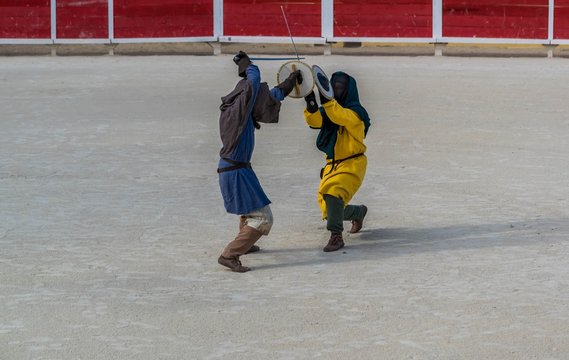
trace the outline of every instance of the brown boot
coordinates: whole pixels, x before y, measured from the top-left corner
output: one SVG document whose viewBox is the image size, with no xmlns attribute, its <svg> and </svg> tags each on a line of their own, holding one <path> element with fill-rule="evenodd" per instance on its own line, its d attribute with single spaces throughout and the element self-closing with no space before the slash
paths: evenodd
<svg viewBox="0 0 569 360">
<path fill-rule="evenodd" d="M 341 233 L 331 233 L 331 235 L 328 243 L 323 249 L 324 252 L 329 252 L 336 251 L 344 247 L 344 243 L 343 238 Z"/>
<path fill-rule="evenodd" d="M 222 256 L 221 255 L 218 259 L 218 263 L 229 268 L 230 269 L 234 272 L 243 273 L 248 271 L 251 269 L 248 267 L 242 266 L 241 261 L 240 261 L 238 256 L 229 257 L 229 258 Z"/>
<path fill-rule="evenodd" d="M 260 247 L 256 245 L 253 245 L 249 250 L 244 253 L 247 254 L 254 253 L 260 251 Z"/>
<path fill-rule="evenodd" d="M 352 225 L 351 230 L 350 228 L 349 233 L 357 233 L 362 229 L 363 225 L 363 221 L 367 213 L 367 208 L 365 205 L 361 205 L 363 211 L 363 215 L 361 219 L 351 221 Z"/>
</svg>

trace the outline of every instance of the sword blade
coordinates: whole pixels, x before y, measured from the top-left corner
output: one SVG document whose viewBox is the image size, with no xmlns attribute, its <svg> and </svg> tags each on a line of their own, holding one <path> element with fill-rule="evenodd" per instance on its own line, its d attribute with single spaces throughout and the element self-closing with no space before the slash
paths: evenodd
<svg viewBox="0 0 569 360">
<path fill-rule="evenodd" d="M 255 61 L 269 61 L 273 60 L 276 61 L 293 60 L 297 60 L 306 59 L 303 57 L 284 57 L 268 58 L 250 57 L 250 60 Z"/>
</svg>

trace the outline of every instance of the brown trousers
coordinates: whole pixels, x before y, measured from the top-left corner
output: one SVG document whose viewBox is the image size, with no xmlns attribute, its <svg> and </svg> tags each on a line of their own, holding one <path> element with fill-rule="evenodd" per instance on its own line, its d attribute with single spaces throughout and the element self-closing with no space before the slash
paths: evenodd
<svg viewBox="0 0 569 360">
<path fill-rule="evenodd" d="M 221 255 L 227 258 L 236 256 L 240 256 L 244 254 L 259 240 L 262 235 L 261 232 L 249 226 L 245 225 L 245 218 L 243 215 L 240 219 L 239 232 L 235 239 L 228 244 L 223 251 Z"/>
</svg>

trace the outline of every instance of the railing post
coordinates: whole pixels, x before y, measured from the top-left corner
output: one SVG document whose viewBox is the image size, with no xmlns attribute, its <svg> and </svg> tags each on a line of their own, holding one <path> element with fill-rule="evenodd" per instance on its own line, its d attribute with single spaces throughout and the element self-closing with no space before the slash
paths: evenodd
<svg viewBox="0 0 569 360">
<path fill-rule="evenodd" d="M 432 17 L 432 36 L 435 49 L 435 56 L 442 56 L 442 47 L 445 45 L 438 44 L 441 40 L 443 36 L 442 32 L 443 14 L 443 0 L 433 0 Z"/>
<path fill-rule="evenodd" d="M 108 0 L 108 37 L 110 42 L 112 43 L 114 39 L 114 0 Z"/>
<path fill-rule="evenodd" d="M 214 0 L 213 5 L 214 6 L 213 13 L 214 18 L 213 21 L 213 35 L 215 39 L 216 37 L 216 42 L 212 43 L 213 51 L 214 55 L 221 55 L 221 44 L 219 43 L 219 39 L 223 34 L 224 31 L 223 26 L 223 0 Z"/>
<path fill-rule="evenodd" d="M 51 46 L 51 55 L 54 56 L 57 54 L 55 46 L 55 41 L 57 38 L 57 21 L 56 0 L 50 0 L 50 20 L 51 25 L 50 30 L 51 30 L 50 34 Z"/>
<path fill-rule="evenodd" d="M 551 44 L 553 40 L 554 36 L 554 11 L 555 7 L 554 0 L 549 0 L 549 4 L 548 23 L 548 38 L 549 44 Z"/>
<path fill-rule="evenodd" d="M 433 39 L 434 42 L 439 42 L 442 37 L 442 13 L 443 9 L 442 2 L 444 0 L 433 0 L 433 21 L 432 25 Z"/>
<path fill-rule="evenodd" d="M 324 55 L 331 55 L 331 44 L 327 43 L 329 39 L 333 38 L 334 34 L 333 33 L 333 12 L 334 14 L 333 5 L 333 0 L 322 0 L 321 7 L 321 35 L 325 40 L 326 44 L 324 50 Z"/>
<path fill-rule="evenodd" d="M 547 57 L 551 59 L 554 55 L 554 51 L 556 47 L 557 46 L 553 44 L 554 38 L 554 23 L 555 7 L 554 0 L 549 0 L 548 17 L 548 41 L 546 46 L 547 50 Z"/>
<path fill-rule="evenodd" d="M 114 50 L 113 46 L 114 38 L 114 0 L 108 0 L 108 30 L 109 50 L 109 55 L 114 55 Z"/>
</svg>

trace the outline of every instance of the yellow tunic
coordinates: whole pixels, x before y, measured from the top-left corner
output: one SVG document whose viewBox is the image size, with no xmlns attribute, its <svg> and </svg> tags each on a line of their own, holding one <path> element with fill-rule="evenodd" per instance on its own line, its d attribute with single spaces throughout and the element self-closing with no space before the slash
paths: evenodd
<svg viewBox="0 0 569 360">
<path fill-rule="evenodd" d="M 367 166 L 367 157 L 364 155 L 351 159 L 347 160 L 335 165 L 333 170 L 331 160 L 328 160 L 323 172 L 323 178 L 321 179 L 318 191 L 318 201 L 322 214 L 323 219 L 327 219 L 326 206 L 323 195 L 328 194 L 340 198 L 347 205 L 362 184 L 365 174 Z M 340 126 L 337 136 L 337 140 L 334 148 L 336 160 L 344 159 L 357 154 L 363 153 L 367 150 L 364 144 L 364 122 L 358 117 L 357 113 L 338 104 L 336 100 L 331 100 L 323 105 L 324 110 L 331 121 Z M 319 110 L 314 113 L 310 113 L 305 109 L 304 114 L 307 123 L 310 127 L 317 128 L 321 128 L 323 119 Z"/>
</svg>

